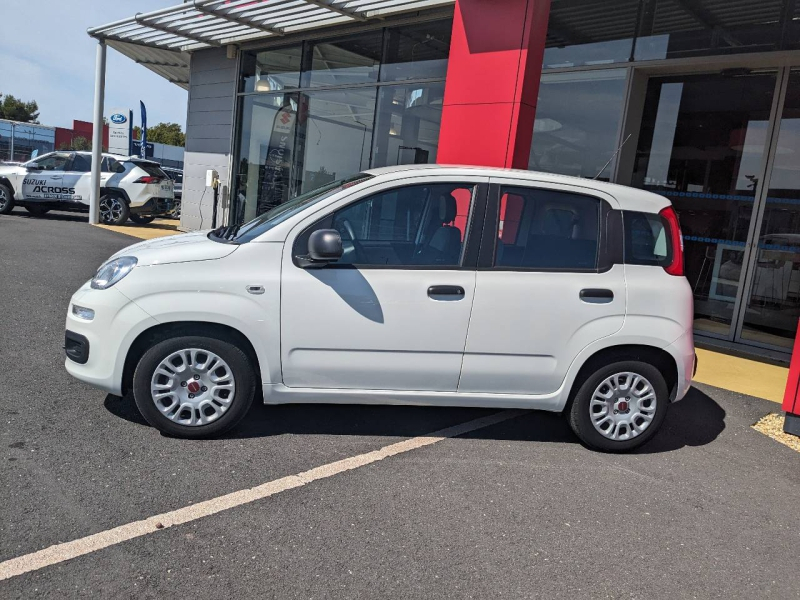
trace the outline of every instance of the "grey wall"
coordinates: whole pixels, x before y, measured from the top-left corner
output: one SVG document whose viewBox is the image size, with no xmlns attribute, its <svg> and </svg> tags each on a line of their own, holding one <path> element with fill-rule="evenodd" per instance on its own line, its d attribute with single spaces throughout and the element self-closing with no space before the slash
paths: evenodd
<svg viewBox="0 0 800 600">
<path fill-rule="evenodd" d="M 228 205 L 232 141 L 234 134 L 234 114 L 236 95 L 237 63 L 236 59 L 228 59 L 224 47 L 194 52 L 191 58 L 190 82 L 188 104 L 181 223 L 181 229 L 187 230 L 206 229 L 212 226 L 213 191 L 205 186 L 205 176 L 208 169 L 218 170 L 221 182 L 218 221 L 219 225 Z"/>
</svg>

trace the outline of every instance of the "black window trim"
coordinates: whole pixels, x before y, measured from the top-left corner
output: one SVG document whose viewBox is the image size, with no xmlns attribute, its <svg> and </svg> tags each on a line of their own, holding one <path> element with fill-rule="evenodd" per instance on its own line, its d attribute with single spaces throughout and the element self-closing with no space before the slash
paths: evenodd
<svg viewBox="0 0 800 600">
<path fill-rule="evenodd" d="M 466 226 L 465 241 L 459 266 L 439 265 L 388 265 L 344 264 L 331 263 L 320 268 L 331 269 L 442 271 L 476 271 L 484 227 L 489 185 L 486 181 L 466 180 L 458 181 L 456 176 L 452 179 L 441 177 L 434 180 L 424 180 L 417 183 L 407 182 L 395 187 L 389 187 L 373 191 L 365 190 L 365 194 L 330 212 L 303 229 L 295 238 L 292 244 L 292 263 L 299 268 L 303 268 L 298 258 L 306 252 L 306 248 L 298 248 L 298 244 L 316 230 L 332 227 L 332 218 L 335 213 L 372 196 L 396 189 L 415 185 L 456 184 L 467 186 L 472 185 L 474 190 Z"/>
<path fill-rule="evenodd" d="M 482 234 L 477 266 L 477 271 L 564 273 L 601 273 L 609 271 L 614 265 L 623 263 L 622 232 L 622 211 L 613 209 L 607 200 L 594 194 L 558 187 L 550 187 L 539 182 L 531 182 L 524 180 L 519 180 L 512 183 L 506 182 L 500 183 L 496 182 L 490 183 L 486 209 L 485 221 Z M 501 191 L 503 187 L 524 188 L 584 196 L 600 202 L 600 212 L 598 220 L 598 250 L 595 268 L 552 268 L 495 266 L 495 257 L 499 224 Z"/>
</svg>

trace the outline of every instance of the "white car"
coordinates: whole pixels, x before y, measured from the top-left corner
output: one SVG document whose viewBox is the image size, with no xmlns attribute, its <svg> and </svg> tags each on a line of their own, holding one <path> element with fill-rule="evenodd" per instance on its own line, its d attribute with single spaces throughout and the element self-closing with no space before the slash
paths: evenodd
<svg viewBox="0 0 800 600">
<path fill-rule="evenodd" d="M 245 417 L 258 388 L 266 403 L 373 403 L 539 409 L 566 413 L 573 430 L 588 446 L 611 451 L 630 450 L 654 436 L 671 402 L 681 399 L 690 387 L 694 365 L 692 292 L 683 272 L 683 253 L 677 215 L 664 196 L 600 182 L 525 171 L 412 165 L 371 170 L 305 194 L 275 208 L 247 224 L 144 242 L 128 247 L 110 258 L 71 299 L 66 320 L 66 369 L 75 377 L 117 396 L 132 390 L 138 409 L 151 424 L 167 434 L 192 438 L 220 434 Z"/>
<path fill-rule="evenodd" d="M 83 212 L 89 211 L 90 177 L 92 158 L 91 152 L 57 151 L 42 156 L 18 166 L 0 166 L 0 215 L 10 213 L 16 204 L 25 207 L 32 215 L 40 216 L 53 209 Z M 161 169 L 158 163 L 133 157 L 122 157 L 103 153 L 101 167 L 100 218 L 103 223 L 122 226 L 129 218 L 134 222 L 140 224 L 148 223 L 158 216 L 169 216 L 174 208 L 173 182 Z"/>
</svg>

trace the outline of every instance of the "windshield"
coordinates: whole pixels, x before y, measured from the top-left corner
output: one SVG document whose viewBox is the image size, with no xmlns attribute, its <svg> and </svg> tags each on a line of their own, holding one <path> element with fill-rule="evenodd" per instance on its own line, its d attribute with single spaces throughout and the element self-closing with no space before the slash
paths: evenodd
<svg viewBox="0 0 800 600">
<path fill-rule="evenodd" d="M 219 228 L 211 233 L 211 238 L 222 239 L 236 243 L 246 243 L 252 240 L 303 210 L 323 200 L 340 191 L 373 177 L 374 176 L 362 173 L 350 178 L 336 181 L 330 183 L 300 195 L 271 209 L 246 224 Z"/>
</svg>

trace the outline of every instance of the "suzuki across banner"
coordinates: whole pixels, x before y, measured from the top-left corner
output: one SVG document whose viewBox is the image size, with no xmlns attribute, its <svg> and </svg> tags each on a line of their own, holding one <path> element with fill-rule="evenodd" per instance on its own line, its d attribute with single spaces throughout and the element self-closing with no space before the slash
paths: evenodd
<svg viewBox="0 0 800 600">
<path fill-rule="evenodd" d="M 277 111 L 274 120 L 270 139 L 266 154 L 263 175 L 258 196 L 257 209 L 258 215 L 280 204 L 288 199 L 290 170 L 294 143 L 294 129 L 296 121 L 296 112 L 288 103 Z"/>
</svg>

